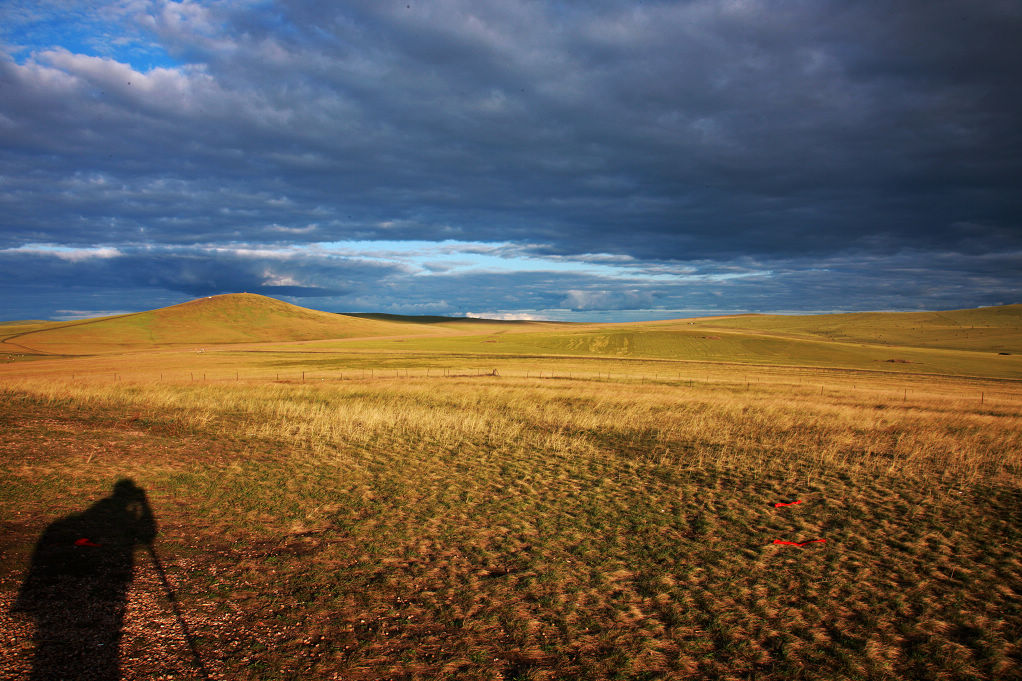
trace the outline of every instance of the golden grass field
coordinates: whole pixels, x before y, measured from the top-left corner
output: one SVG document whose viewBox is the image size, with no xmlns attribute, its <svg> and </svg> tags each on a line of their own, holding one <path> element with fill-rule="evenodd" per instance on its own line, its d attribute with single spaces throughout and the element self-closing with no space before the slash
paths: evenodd
<svg viewBox="0 0 1022 681">
<path fill-rule="evenodd" d="M 621 325 L 524 324 L 311 315 L 251 295 L 186 303 L 187 333 L 174 331 L 174 308 L 106 322 L 0 325 L 8 362 L 0 365 L 0 484 L 0 678 L 29 677 L 40 639 L 39 623 L 15 607 L 38 541 L 50 523 L 86 509 L 126 476 L 146 491 L 159 530 L 153 545 L 169 582 L 137 547 L 117 645 L 121 678 L 316 679 L 794 679 L 1009 679 L 1022 677 L 1022 308 L 948 312 L 782 319 L 757 316 Z M 800 548 L 773 542 L 826 539 Z"/>
</svg>

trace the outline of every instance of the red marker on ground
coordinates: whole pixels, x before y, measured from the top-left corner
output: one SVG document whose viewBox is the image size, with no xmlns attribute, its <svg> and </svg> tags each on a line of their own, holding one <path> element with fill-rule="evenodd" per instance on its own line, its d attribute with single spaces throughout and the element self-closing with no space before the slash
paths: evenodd
<svg viewBox="0 0 1022 681">
<path fill-rule="evenodd" d="M 92 542 L 89 538 L 79 538 L 74 543 L 75 546 L 98 547 L 100 546 L 100 544 Z"/>
<path fill-rule="evenodd" d="M 800 547 L 803 547 L 808 544 L 815 543 L 825 543 L 827 539 L 819 539 L 811 540 L 803 542 L 794 542 L 782 540 L 775 539 L 772 544 L 779 545 L 788 545 Z"/>
<path fill-rule="evenodd" d="M 803 503 L 802 499 L 791 502 L 779 502 L 774 504 L 775 508 L 791 506 Z"/>
</svg>

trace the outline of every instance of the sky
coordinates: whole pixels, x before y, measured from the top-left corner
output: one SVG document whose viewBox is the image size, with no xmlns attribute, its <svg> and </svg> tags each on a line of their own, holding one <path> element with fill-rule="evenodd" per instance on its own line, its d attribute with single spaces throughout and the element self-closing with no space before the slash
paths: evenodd
<svg viewBox="0 0 1022 681">
<path fill-rule="evenodd" d="M 650 0 L 357 0 L 337 1 L 0 0 L 0 319 L 68 319 L 151 309 L 219 293 L 251 291 L 320 310 L 584 321 L 626 321 L 728 313 L 951 309 L 1022 302 L 1022 5 L 1016 0 Z"/>
</svg>

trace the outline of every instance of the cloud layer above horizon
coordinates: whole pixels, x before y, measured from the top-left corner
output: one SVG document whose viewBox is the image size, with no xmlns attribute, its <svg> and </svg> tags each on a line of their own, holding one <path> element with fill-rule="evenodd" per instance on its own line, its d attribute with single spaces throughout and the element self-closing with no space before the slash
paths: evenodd
<svg viewBox="0 0 1022 681">
<path fill-rule="evenodd" d="M 106 2 L 5 2 L 0 21 L 0 318 L 51 318 L 156 307 L 203 295 L 237 291 L 260 292 L 324 310 L 528 316 L 597 320 L 655 318 L 693 312 L 942 309 L 1022 301 L 1022 49 L 1022 4 L 1000 0 L 875 2 L 729 0 L 680 2 L 463 0 L 314 2 L 119 0 Z"/>
</svg>

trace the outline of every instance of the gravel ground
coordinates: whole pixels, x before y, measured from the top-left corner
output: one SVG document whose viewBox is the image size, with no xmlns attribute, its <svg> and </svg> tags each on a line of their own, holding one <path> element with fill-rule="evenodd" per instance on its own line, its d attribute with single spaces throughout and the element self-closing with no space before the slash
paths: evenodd
<svg viewBox="0 0 1022 681">
<path fill-rule="evenodd" d="M 64 679 L 106 681 L 213 679 L 225 678 L 218 670 L 209 668 L 210 661 L 196 659 L 189 646 L 180 620 L 167 596 L 167 590 L 146 552 L 138 551 L 124 609 L 119 644 L 119 671 L 97 668 L 90 669 L 87 663 L 96 644 L 85 631 L 77 643 L 69 642 L 72 672 L 66 668 L 41 668 L 33 670 L 36 628 L 33 617 L 26 613 L 13 611 L 21 581 L 16 575 L 0 581 L 0 679 L 13 681 L 17 679 Z M 188 613 L 192 622 L 185 621 L 183 626 L 193 627 L 197 625 L 195 613 Z M 81 585 L 82 590 L 88 590 L 88 585 Z"/>
</svg>

